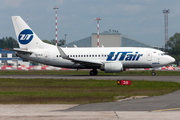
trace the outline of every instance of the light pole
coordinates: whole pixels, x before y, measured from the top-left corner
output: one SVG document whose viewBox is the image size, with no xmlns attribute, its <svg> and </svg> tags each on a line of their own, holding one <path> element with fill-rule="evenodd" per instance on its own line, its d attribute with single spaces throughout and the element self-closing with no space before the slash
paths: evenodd
<svg viewBox="0 0 180 120">
<path fill-rule="evenodd" d="M 55 31 L 56 43 L 56 47 L 57 45 L 57 9 L 60 9 L 57 7 L 52 8 L 55 10 Z"/>
<path fill-rule="evenodd" d="M 97 20 L 97 47 L 99 47 L 99 20 L 103 20 L 102 19 L 98 17 L 94 19 Z"/>
</svg>

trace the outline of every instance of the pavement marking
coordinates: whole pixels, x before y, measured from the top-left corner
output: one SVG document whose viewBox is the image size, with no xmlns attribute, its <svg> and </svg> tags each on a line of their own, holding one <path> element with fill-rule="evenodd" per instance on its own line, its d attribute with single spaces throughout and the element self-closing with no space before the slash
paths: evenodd
<svg viewBox="0 0 180 120">
<path fill-rule="evenodd" d="M 180 108 L 172 108 L 170 109 L 166 109 L 154 110 L 151 112 L 156 112 L 167 111 L 180 110 Z"/>
</svg>

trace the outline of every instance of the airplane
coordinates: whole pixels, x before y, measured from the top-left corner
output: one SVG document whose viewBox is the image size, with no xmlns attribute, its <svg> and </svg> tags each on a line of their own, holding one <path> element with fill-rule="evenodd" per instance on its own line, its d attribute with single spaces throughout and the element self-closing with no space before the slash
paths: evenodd
<svg viewBox="0 0 180 120">
<path fill-rule="evenodd" d="M 75 69 L 93 69 L 90 71 L 90 75 L 97 75 L 99 70 L 104 71 L 107 73 L 112 73 L 121 72 L 128 68 L 153 68 L 152 72 L 152 76 L 156 76 L 155 68 L 165 66 L 174 62 L 176 62 L 174 58 L 170 56 L 165 54 L 165 52 L 155 49 L 151 48 L 131 47 L 79 47 L 65 48 L 45 43 L 42 41 L 40 39 L 35 33 L 25 22 L 20 16 L 12 16 L 12 20 L 14 27 L 18 43 L 20 48 L 16 48 L 10 49 L 16 52 L 17 56 L 36 62 L 52 66 Z"/>
</svg>

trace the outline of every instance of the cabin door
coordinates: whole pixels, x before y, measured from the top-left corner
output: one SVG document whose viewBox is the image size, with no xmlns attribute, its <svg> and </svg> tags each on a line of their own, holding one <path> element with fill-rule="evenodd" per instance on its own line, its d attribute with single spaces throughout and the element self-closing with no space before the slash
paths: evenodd
<svg viewBox="0 0 180 120">
<path fill-rule="evenodd" d="M 152 59 L 152 52 L 151 51 L 147 51 L 147 61 L 151 61 Z"/>
<path fill-rule="evenodd" d="M 49 52 L 45 52 L 44 54 L 44 58 L 45 62 L 49 62 L 50 58 L 50 56 Z"/>
</svg>

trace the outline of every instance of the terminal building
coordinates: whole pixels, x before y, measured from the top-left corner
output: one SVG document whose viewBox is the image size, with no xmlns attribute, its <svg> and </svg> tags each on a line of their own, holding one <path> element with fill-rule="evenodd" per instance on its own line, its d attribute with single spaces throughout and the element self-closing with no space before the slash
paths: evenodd
<svg viewBox="0 0 180 120">
<path fill-rule="evenodd" d="M 99 39 L 100 39 L 99 46 L 102 47 L 100 46 L 109 47 L 143 47 L 156 48 L 156 46 L 148 44 L 148 43 L 143 42 L 139 40 L 137 40 L 128 36 L 124 35 L 113 30 L 114 31 L 108 30 L 110 31 L 105 31 L 101 33 L 100 32 Z M 78 47 L 97 47 L 97 33 L 92 33 L 91 36 L 87 37 L 77 41 L 72 42 L 68 44 L 64 45 L 64 47 L 74 47 L 75 44 Z"/>
<path fill-rule="evenodd" d="M 28 66 L 29 66 L 29 62 L 27 60 L 20 58 L 16 56 L 15 52 L 7 50 L 4 50 L 0 48 L 0 67 L 7 66 L 11 66 L 18 67 L 19 65 Z"/>
</svg>

